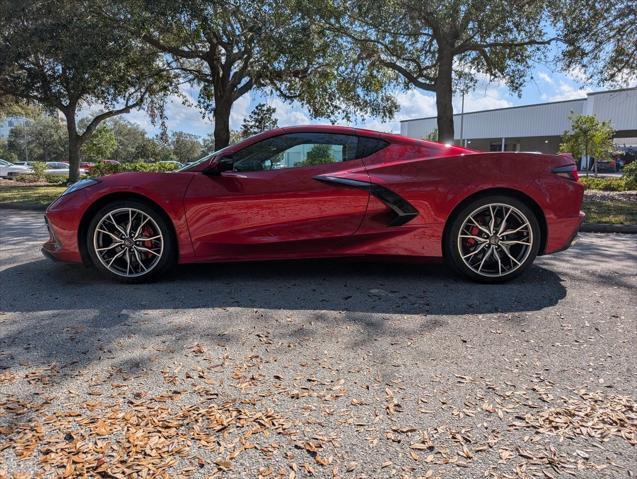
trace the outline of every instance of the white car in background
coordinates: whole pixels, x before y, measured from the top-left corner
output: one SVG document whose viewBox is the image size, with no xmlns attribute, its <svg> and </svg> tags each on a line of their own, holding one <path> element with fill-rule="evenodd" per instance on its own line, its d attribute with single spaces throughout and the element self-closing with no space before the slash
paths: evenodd
<svg viewBox="0 0 637 479">
<path fill-rule="evenodd" d="M 31 168 L 27 166 L 20 165 L 16 165 L 12 163 L 5 160 L 0 159 L 0 177 L 5 178 L 12 176 L 16 176 L 22 174 L 27 174 L 31 172 Z"/>
<path fill-rule="evenodd" d="M 69 177 L 69 164 L 65 162 L 46 162 L 46 168 L 44 174 L 52 176 L 60 176 Z M 80 168 L 79 172 L 80 176 L 85 175 L 86 173 L 86 169 Z"/>
</svg>

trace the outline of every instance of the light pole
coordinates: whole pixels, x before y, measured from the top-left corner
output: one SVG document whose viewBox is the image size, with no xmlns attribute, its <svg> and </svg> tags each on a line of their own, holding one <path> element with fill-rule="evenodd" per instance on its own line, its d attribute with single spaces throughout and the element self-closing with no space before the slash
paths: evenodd
<svg viewBox="0 0 637 479">
<path fill-rule="evenodd" d="M 460 145 L 465 147 L 464 142 L 464 106 L 465 92 L 463 88 L 462 92 L 461 109 L 461 115 L 460 136 Z"/>
</svg>

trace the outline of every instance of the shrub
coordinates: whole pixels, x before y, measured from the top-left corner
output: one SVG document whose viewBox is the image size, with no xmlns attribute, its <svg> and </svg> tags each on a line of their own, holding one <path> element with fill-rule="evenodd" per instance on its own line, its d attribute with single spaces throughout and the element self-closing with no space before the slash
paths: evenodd
<svg viewBox="0 0 637 479">
<path fill-rule="evenodd" d="M 131 163 L 112 164 L 108 163 L 97 163 L 91 170 L 91 176 L 103 176 L 116 173 L 127 172 L 164 172 L 173 171 L 178 168 L 178 165 L 171 163 L 160 163 L 129 162 Z"/>
<path fill-rule="evenodd" d="M 637 160 L 635 160 L 623 167 L 623 175 L 622 180 L 624 178 L 627 189 L 632 190 L 637 189 Z"/>
<path fill-rule="evenodd" d="M 59 184 L 66 183 L 67 179 L 66 176 L 54 175 L 45 175 L 44 179 L 47 183 L 52 184 Z"/>
<path fill-rule="evenodd" d="M 45 173 L 45 171 L 47 167 L 45 163 L 40 161 L 36 161 L 31 166 L 33 171 L 32 176 L 34 176 L 36 180 L 36 181 L 40 181 L 44 179 Z"/>
<path fill-rule="evenodd" d="M 16 181 L 23 183 L 35 183 L 39 181 L 37 177 L 33 174 L 22 174 L 12 177 Z"/>
<path fill-rule="evenodd" d="M 609 191 L 625 191 L 629 189 L 624 178 L 612 178 L 590 177 L 580 177 L 580 182 L 584 185 L 586 189 L 594 190 Z"/>
</svg>

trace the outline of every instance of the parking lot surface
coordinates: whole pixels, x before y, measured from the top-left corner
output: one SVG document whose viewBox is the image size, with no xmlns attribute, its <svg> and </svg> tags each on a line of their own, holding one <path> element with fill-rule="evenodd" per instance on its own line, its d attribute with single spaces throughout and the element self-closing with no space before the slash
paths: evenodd
<svg viewBox="0 0 637 479">
<path fill-rule="evenodd" d="M 38 248 L 47 235 L 41 213 L 0 210 L 0 477 L 48 476 L 151 477 L 458 477 L 627 478 L 636 471 L 637 387 L 637 236 L 582 234 L 574 248 L 539 260 L 525 276 L 505 285 L 475 285 L 455 276 L 442 266 L 326 261 L 183 266 L 161 283 L 127 286 L 111 282 L 82 266 L 58 264 L 42 258 Z"/>
</svg>

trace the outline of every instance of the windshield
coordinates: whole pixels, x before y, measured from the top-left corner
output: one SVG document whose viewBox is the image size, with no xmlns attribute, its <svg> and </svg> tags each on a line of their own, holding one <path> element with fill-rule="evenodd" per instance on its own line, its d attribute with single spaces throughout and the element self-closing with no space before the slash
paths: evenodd
<svg viewBox="0 0 637 479">
<path fill-rule="evenodd" d="M 183 167 L 178 169 L 177 171 L 188 171 L 194 167 L 199 165 L 224 152 L 230 149 L 234 145 L 230 145 L 226 147 L 208 154 L 201 158 L 192 162 L 188 163 Z"/>
</svg>

